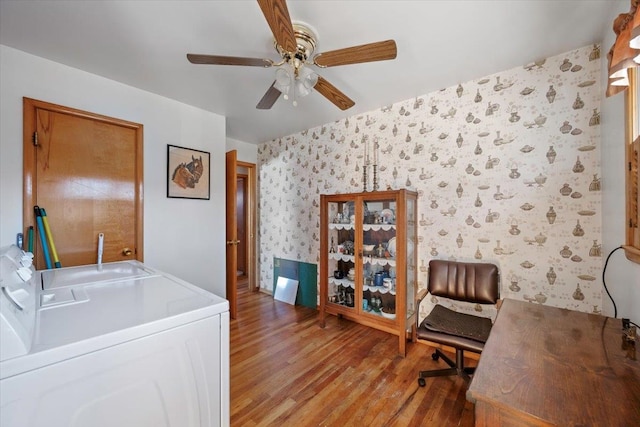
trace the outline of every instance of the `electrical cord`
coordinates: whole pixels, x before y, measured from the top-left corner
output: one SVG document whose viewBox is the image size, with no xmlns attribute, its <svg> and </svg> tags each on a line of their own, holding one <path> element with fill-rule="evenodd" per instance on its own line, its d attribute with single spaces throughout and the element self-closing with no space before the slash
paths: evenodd
<svg viewBox="0 0 640 427">
<path fill-rule="evenodd" d="M 609 291 L 606 285 L 605 278 L 605 276 L 607 265 L 611 256 L 618 250 L 623 248 L 624 247 L 620 246 L 611 251 L 607 257 L 605 263 L 602 274 L 602 279 L 604 288 L 607 293 L 613 304 L 614 310 L 614 318 L 617 318 L 617 307 L 614 300 Z"/>
</svg>

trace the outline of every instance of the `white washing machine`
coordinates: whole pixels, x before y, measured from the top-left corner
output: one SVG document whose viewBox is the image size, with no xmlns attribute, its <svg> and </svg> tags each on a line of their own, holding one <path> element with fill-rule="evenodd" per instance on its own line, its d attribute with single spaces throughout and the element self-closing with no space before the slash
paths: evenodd
<svg viewBox="0 0 640 427">
<path fill-rule="evenodd" d="M 0 249 L 0 358 L 0 427 L 100 427 L 229 426 L 229 324 L 228 301 L 174 277 L 133 261 L 36 271 L 31 264 L 31 255 L 14 246 Z"/>
</svg>

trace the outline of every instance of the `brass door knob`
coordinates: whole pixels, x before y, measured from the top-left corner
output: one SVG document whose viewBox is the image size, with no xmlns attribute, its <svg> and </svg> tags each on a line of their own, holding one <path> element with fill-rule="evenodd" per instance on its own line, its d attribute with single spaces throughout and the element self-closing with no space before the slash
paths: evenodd
<svg viewBox="0 0 640 427">
<path fill-rule="evenodd" d="M 122 250 L 122 254 L 125 256 L 131 256 L 133 252 L 132 251 L 130 248 L 123 248 Z"/>
</svg>

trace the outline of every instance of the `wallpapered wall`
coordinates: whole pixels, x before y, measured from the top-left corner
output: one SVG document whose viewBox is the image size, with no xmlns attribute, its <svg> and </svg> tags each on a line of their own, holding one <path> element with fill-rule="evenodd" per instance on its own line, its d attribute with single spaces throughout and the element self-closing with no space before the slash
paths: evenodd
<svg viewBox="0 0 640 427">
<path fill-rule="evenodd" d="M 599 314 L 602 303 L 601 203 L 600 180 L 600 46 L 594 45 L 434 92 L 259 145 L 258 152 L 260 175 L 260 266 L 261 288 L 271 289 L 273 281 L 273 256 L 319 264 L 319 194 L 361 192 L 364 142 L 379 144 L 379 188 L 410 188 L 419 191 L 418 261 L 419 267 L 418 287 L 426 287 L 428 261 L 433 258 L 497 263 L 501 271 L 501 296 Z M 455 309 L 480 311 L 480 307 L 444 303 Z M 436 300 L 434 296 L 421 307 L 422 316 Z M 485 309 L 484 315 L 491 316 L 495 313 Z"/>
</svg>

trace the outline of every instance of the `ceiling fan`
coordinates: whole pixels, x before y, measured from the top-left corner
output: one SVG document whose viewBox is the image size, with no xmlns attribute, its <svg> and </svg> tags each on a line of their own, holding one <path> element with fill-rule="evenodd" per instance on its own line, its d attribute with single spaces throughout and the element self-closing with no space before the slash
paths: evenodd
<svg viewBox="0 0 640 427">
<path fill-rule="evenodd" d="M 314 65 L 320 68 L 392 59 L 396 58 L 397 48 L 394 39 L 345 48 L 317 54 L 311 60 L 316 44 L 316 35 L 309 27 L 301 23 L 292 23 L 285 0 L 257 0 L 275 39 L 274 45 L 282 60 L 277 62 L 268 59 L 198 54 L 187 54 L 187 59 L 194 64 L 231 65 L 268 67 L 278 67 L 275 80 L 257 105 L 257 109 L 270 109 L 281 95 L 286 99 L 292 98 L 295 106 L 297 97 L 306 96 L 313 88 L 342 110 L 346 110 L 356 103 L 321 76 L 317 75 L 309 66 Z"/>
</svg>

